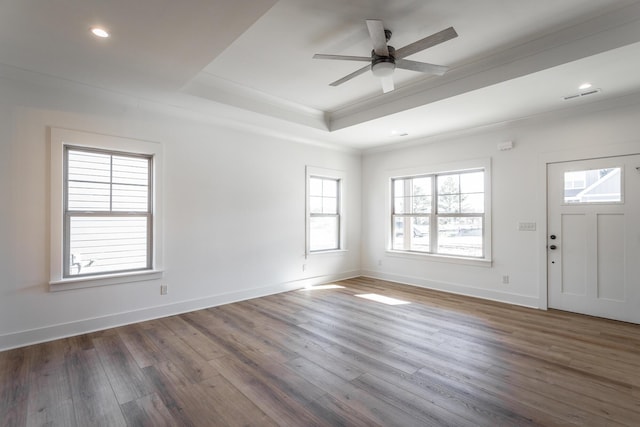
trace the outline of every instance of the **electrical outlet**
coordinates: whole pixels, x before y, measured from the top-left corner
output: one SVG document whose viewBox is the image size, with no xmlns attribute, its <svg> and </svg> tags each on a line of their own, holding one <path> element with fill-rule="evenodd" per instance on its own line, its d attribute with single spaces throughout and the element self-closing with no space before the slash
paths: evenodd
<svg viewBox="0 0 640 427">
<path fill-rule="evenodd" d="M 302 266 L 302 270 L 303 272 L 306 271 L 306 264 L 303 264 Z"/>
<path fill-rule="evenodd" d="M 168 291 L 168 286 L 166 284 L 162 284 L 160 287 L 160 294 L 163 295 L 167 295 Z"/>
<path fill-rule="evenodd" d="M 381 266 L 382 265 L 382 261 L 380 258 L 377 263 L 378 266 Z"/>
<path fill-rule="evenodd" d="M 502 278 L 502 283 L 505 284 L 509 284 L 510 279 L 509 275 L 503 275 Z"/>
</svg>

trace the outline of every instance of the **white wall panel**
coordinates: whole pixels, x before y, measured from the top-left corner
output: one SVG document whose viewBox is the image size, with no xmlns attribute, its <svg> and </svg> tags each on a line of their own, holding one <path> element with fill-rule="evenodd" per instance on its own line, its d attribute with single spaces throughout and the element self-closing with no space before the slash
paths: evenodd
<svg viewBox="0 0 640 427">
<path fill-rule="evenodd" d="M 412 141 L 394 149 L 371 150 L 363 154 L 363 199 L 362 272 L 369 276 L 390 279 L 426 287 L 546 309 L 546 291 L 540 287 L 547 283 L 541 272 L 546 271 L 546 203 L 544 161 L 567 160 L 567 153 L 572 153 L 570 158 L 593 157 L 615 154 L 619 146 L 626 155 L 630 145 L 640 146 L 639 127 L 640 106 L 637 97 L 629 97 L 614 105 L 609 103 L 598 108 L 582 103 L 568 104 L 566 109 L 515 122 L 464 131 L 456 135 Z M 492 172 L 492 262 L 489 266 L 456 264 L 425 257 L 400 257 L 387 251 L 384 232 L 388 219 L 385 211 L 387 178 L 390 171 L 402 168 L 414 168 L 441 165 L 491 157 Z M 520 222 L 538 224 L 535 232 L 517 230 Z M 514 141 L 513 149 L 501 152 L 497 146 L 504 141 Z M 503 284 L 503 276 L 509 276 L 509 284 Z"/>
<path fill-rule="evenodd" d="M 0 80 L 0 198 L 3 202 L 0 217 L 0 350 L 30 343 L 281 291 L 359 274 L 360 260 L 360 153 L 292 142 L 250 130 L 245 131 L 236 123 L 233 128 L 213 122 L 185 118 L 186 112 L 168 113 L 166 108 L 141 108 L 135 100 L 87 88 Z M 50 126 L 159 142 L 163 145 L 164 275 L 163 279 L 49 293 L 49 130 Z M 305 165 L 342 169 L 347 173 L 347 252 L 305 259 Z M 160 284 L 168 284 L 168 295 L 160 296 Z"/>
</svg>

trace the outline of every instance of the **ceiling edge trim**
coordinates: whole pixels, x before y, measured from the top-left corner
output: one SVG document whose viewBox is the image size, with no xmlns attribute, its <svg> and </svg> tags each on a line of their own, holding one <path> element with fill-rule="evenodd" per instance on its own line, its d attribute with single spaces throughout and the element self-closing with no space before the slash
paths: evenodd
<svg viewBox="0 0 640 427">
<path fill-rule="evenodd" d="M 262 137 L 269 137 L 285 141 L 353 154 L 359 154 L 361 149 L 344 146 L 321 138 L 328 132 L 313 129 L 283 120 L 223 104 L 218 103 L 180 93 L 169 95 L 162 99 L 144 98 L 50 75 L 0 63 L 0 92 L 5 84 L 13 91 L 29 100 L 23 107 L 38 109 L 53 109 L 60 108 L 59 101 L 55 98 L 56 91 L 78 97 L 78 113 L 82 113 L 81 108 L 86 97 L 94 101 L 101 100 L 112 106 L 118 106 L 123 115 L 137 110 L 143 112 L 164 115 L 178 119 L 213 125 Z M 317 139 L 308 133 L 318 133 Z M 47 98 L 42 98 L 46 92 Z"/>
<path fill-rule="evenodd" d="M 262 114 L 289 121 L 310 127 L 326 131 L 328 130 L 328 124 L 325 112 L 264 93 L 244 86 L 228 80 L 220 78 L 209 73 L 203 72 L 182 88 L 183 93 Z"/>
<path fill-rule="evenodd" d="M 566 105 L 554 109 L 515 118 L 440 133 L 416 138 L 401 143 L 380 145 L 369 148 L 365 148 L 361 150 L 363 157 L 371 155 L 439 143 L 462 137 L 484 133 L 494 132 L 504 127 L 516 125 L 524 125 L 541 121 L 556 120 L 561 120 L 586 114 L 591 114 L 603 111 L 625 108 L 640 104 L 640 91 L 623 95 L 613 98 L 588 102 L 578 105 Z"/>
</svg>

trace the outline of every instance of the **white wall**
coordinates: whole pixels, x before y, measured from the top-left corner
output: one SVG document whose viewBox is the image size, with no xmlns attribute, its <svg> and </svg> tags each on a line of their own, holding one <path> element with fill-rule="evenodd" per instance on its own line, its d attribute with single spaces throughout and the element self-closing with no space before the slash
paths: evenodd
<svg viewBox="0 0 640 427">
<path fill-rule="evenodd" d="M 406 147 L 360 154 L 297 143 L 211 121 L 187 119 L 188 113 L 62 82 L 24 82 L 0 78 L 0 350 L 54 338 L 228 302 L 364 273 L 370 276 L 537 307 L 544 307 L 545 260 L 544 161 L 583 155 L 597 155 L 640 146 L 640 97 L 636 95 L 610 103 L 596 104 L 444 138 L 417 141 Z M 163 280 L 49 293 L 49 160 L 47 128 L 51 126 L 161 142 L 164 150 L 164 276 Z M 493 266 L 481 267 L 393 257 L 385 252 L 386 179 L 389 170 L 491 157 L 493 172 Z M 305 164 L 347 171 L 347 253 L 304 257 L 304 190 Z M 538 232 L 517 232 L 518 221 L 537 222 Z M 513 151 L 499 152 L 495 145 L 508 139 L 516 142 Z M 160 282 L 168 284 L 169 295 L 159 295 Z M 511 284 L 501 285 L 501 276 L 509 274 Z"/>
<path fill-rule="evenodd" d="M 389 151 L 372 150 L 363 156 L 363 186 L 362 269 L 364 275 L 437 289 L 546 309 L 546 293 L 545 168 L 546 162 L 635 151 L 640 153 L 640 97 L 636 95 L 601 104 L 574 104 L 578 107 L 520 121 L 462 133 L 457 136 L 413 142 L 404 148 Z M 492 234 L 493 264 L 487 267 L 455 264 L 428 259 L 399 257 L 386 251 L 384 237 L 389 214 L 384 210 L 390 170 L 441 164 L 488 157 L 492 159 Z M 517 231 L 518 222 L 537 222 L 538 232 Z M 514 150 L 498 151 L 497 144 L 509 140 L 514 141 Z M 510 275 L 510 284 L 502 284 L 502 275 Z"/>
<path fill-rule="evenodd" d="M 175 113 L 164 107 L 142 108 L 137 100 L 64 83 L 24 82 L 0 79 L 0 350 L 59 337 L 281 291 L 360 274 L 360 154 L 291 142 L 215 123 L 187 119 L 184 111 Z M 164 276 L 161 280 L 49 293 L 49 154 L 47 130 L 50 126 L 161 142 L 164 153 Z M 343 253 L 304 258 L 305 165 L 346 170 L 347 245 L 349 250 Z M 168 285 L 168 295 L 160 296 L 160 282 Z"/>
</svg>

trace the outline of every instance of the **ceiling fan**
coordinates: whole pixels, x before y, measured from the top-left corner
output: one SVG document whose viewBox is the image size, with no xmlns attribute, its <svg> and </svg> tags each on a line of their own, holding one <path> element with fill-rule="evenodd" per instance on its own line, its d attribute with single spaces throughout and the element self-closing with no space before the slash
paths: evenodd
<svg viewBox="0 0 640 427">
<path fill-rule="evenodd" d="M 371 57 L 322 54 L 315 54 L 312 58 L 317 59 L 344 60 L 370 62 L 370 64 L 340 79 L 330 83 L 330 86 L 338 86 L 371 69 L 373 75 L 380 78 L 384 94 L 394 90 L 393 71 L 397 68 L 437 75 L 443 75 L 449 68 L 445 66 L 432 64 L 403 59 L 406 57 L 454 38 L 458 36 L 453 26 L 405 46 L 396 50 L 393 46 L 387 44 L 393 32 L 385 28 L 381 20 L 365 20 L 373 46 Z"/>
</svg>

